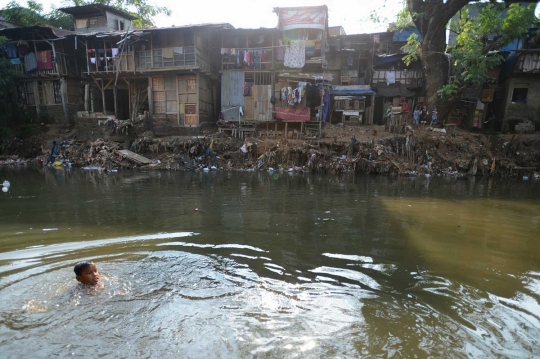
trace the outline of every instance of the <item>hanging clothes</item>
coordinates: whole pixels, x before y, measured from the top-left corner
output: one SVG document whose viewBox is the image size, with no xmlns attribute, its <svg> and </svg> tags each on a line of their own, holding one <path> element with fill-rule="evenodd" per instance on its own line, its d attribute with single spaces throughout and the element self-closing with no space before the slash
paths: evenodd
<svg viewBox="0 0 540 359">
<path fill-rule="evenodd" d="M 291 45 L 286 49 L 284 63 L 285 67 L 296 68 L 303 68 L 305 65 L 305 41 L 302 40 L 298 41 L 291 41 Z"/>
<path fill-rule="evenodd" d="M 386 73 L 386 78 L 387 86 L 388 86 L 395 83 L 395 72 L 389 71 L 388 71 Z"/>
<path fill-rule="evenodd" d="M 244 87 L 244 96 L 251 96 L 252 94 L 251 87 L 252 89 L 253 83 L 254 82 L 245 82 Z"/>
<path fill-rule="evenodd" d="M 278 47 L 277 50 L 277 54 L 276 59 L 280 61 L 283 61 L 284 59 L 284 54 L 285 52 L 283 47 Z"/>
<path fill-rule="evenodd" d="M 27 42 L 23 40 L 20 40 L 18 43 L 19 54 L 20 56 L 24 56 L 28 54 L 29 52 L 29 46 Z"/>
<path fill-rule="evenodd" d="M 7 58 L 11 58 L 10 59 L 14 58 L 18 58 L 17 49 L 17 47 L 15 43 L 7 43 L 4 48 L 6 53 Z"/>
<path fill-rule="evenodd" d="M 118 57 L 119 53 L 119 49 L 117 48 L 112 48 L 111 51 L 112 57 L 116 57 L 114 58 Z"/>
<path fill-rule="evenodd" d="M 347 65 L 348 67 L 352 67 L 353 66 L 353 62 L 354 60 L 352 55 L 349 55 L 347 58 Z"/>
<path fill-rule="evenodd" d="M 37 69 L 38 68 L 37 57 L 36 59 L 36 54 L 32 52 L 24 56 L 25 67 L 25 71 L 28 72 L 30 72 Z"/>
<path fill-rule="evenodd" d="M 327 90 L 322 90 L 324 91 L 323 100 L 323 120 L 322 118 L 323 123 L 325 123 L 327 119 L 329 109 L 330 95 L 329 91 Z"/>
<path fill-rule="evenodd" d="M 53 66 L 52 65 L 52 51 L 50 50 L 47 50 L 43 51 L 38 51 L 37 54 L 37 60 L 38 70 L 52 70 Z"/>
</svg>

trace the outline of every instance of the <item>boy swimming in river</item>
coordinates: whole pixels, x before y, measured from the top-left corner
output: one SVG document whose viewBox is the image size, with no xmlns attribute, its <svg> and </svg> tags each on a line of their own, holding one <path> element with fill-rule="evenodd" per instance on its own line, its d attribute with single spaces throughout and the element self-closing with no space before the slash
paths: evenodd
<svg viewBox="0 0 540 359">
<path fill-rule="evenodd" d="M 98 284 L 100 279 L 100 275 L 96 264 L 92 262 L 83 262 L 78 264 L 74 267 L 74 271 L 76 275 L 76 280 L 83 284 L 96 285 Z"/>
</svg>

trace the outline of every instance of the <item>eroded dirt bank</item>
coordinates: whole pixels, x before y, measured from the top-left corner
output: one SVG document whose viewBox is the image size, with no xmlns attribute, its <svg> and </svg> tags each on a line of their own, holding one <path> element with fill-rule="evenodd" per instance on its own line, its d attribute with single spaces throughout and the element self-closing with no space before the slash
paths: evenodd
<svg viewBox="0 0 540 359">
<path fill-rule="evenodd" d="M 327 126 L 322 139 L 280 139 L 272 138 L 239 140 L 216 132 L 196 137 L 170 137 L 156 138 L 150 131 L 132 141 L 116 142 L 108 140 L 79 141 L 69 132 L 62 142 L 61 135 L 55 135 L 60 145 L 59 161 L 63 166 L 86 167 L 96 167 L 102 170 L 137 168 L 156 170 L 200 171 L 208 170 L 278 170 L 323 173 L 367 173 L 409 175 L 434 175 L 443 174 L 459 176 L 473 175 L 532 176 L 540 169 L 540 135 L 488 135 L 471 133 L 459 130 L 452 134 L 437 133 L 423 129 L 418 129 L 402 134 L 390 134 L 375 126 L 370 128 Z M 42 138 L 40 149 L 30 150 L 22 145 L 20 153 L 2 157 L 0 164 L 44 164 L 47 160 L 48 139 Z M 122 149 L 128 149 L 153 161 L 143 166 L 118 153 Z M 30 159 L 23 159 L 24 154 L 33 152 L 38 155 Z M 32 144 L 35 148 L 39 142 L 34 140 Z"/>
</svg>

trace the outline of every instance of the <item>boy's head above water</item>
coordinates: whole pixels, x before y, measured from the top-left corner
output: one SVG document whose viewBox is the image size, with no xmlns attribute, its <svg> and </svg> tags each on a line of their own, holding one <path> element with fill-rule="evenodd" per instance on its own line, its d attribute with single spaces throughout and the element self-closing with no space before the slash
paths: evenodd
<svg viewBox="0 0 540 359">
<path fill-rule="evenodd" d="M 78 264 L 74 267 L 74 271 L 76 275 L 76 278 L 80 283 L 94 285 L 98 284 L 100 277 L 96 263 L 90 262 L 83 262 Z"/>
</svg>

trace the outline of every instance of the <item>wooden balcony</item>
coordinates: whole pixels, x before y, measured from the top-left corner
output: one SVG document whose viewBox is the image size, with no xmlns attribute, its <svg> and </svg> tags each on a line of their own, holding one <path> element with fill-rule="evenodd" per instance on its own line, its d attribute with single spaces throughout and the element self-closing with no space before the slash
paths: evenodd
<svg viewBox="0 0 540 359">
<path fill-rule="evenodd" d="M 262 48 L 257 48 L 241 49 L 242 51 L 261 52 L 261 54 L 264 50 L 264 61 L 262 61 L 262 58 L 257 58 L 251 66 L 245 65 L 242 61 L 242 65 L 238 63 L 236 54 L 226 54 L 222 55 L 222 70 L 235 69 L 250 71 L 257 70 L 268 71 L 272 69 L 273 65 L 274 51 L 274 47 L 260 47 Z M 239 49 L 234 49 L 237 51 Z"/>
<path fill-rule="evenodd" d="M 521 53 L 518 59 L 515 69 L 516 72 L 531 73 L 540 73 L 540 50 L 526 50 Z"/>
<path fill-rule="evenodd" d="M 419 80 L 423 79 L 423 74 L 422 70 L 374 70 L 372 80 L 372 84 L 376 84 L 380 82 L 387 82 L 387 73 L 393 73 L 395 76 L 395 81 L 403 84 L 409 87 L 421 87 L 421 83 Z"/>
<path fill-rule="evenodd" d="M 103 57 L 103 60 L 88 58 L 88 74 L 114 74 L 118 72 L 122 73 L 149 72 L 167 70 L 180 69 L 198 70 L 209 73 L 213 72 L 217 73 L 217 68 L 211 64 L 209 60 L 203 55 L 201 50 L 193 46 L 188 47 L 176 47 L 158 48 L 142 51 L 138 51 L 134 53 L 126 52 L 115 58 L 111 57 Z"/>
<path fill-rule="evenodd" d="M 57 64 L 54 60 L 52 64 L 52 69 L 46 70 L 38 70 L 38 69 L 30 71 L 31 72 L 26 72 L 25 65 L 24 63 L 16 64 L 12 64 L 11 67 L 14 72 L 18 75 L 20 76 L 31 77 L 44 77 L 57 76 L 59 75 L 58 70 L 58 66 Z"/>
<path fill-rule="evenodd" d="M 37 69 L 26 73 L 25 65 L 24 63 L 16 64 L 11 65 L 12 70 L 19 76 L 31 77 L 42 77 L 65 76 L 78 76 L 77 67 L 75 61 L 75 57 L 61 53 L 56 53 L 56 58 L 53 57 L 52 62 L 52 69 L 42 70 Z"/>
<path fill-rule="evenodd" d="M 118 72 L 135 72 L 136 69 L 135 56 L 133 53 L 127 53 L 127 52 L 116 58 L 108 57 L 110 58 L 104 57 L 102 61 L 88 59 L 88 73 L 97 74 L 114 74 Z"/>
</svg>

